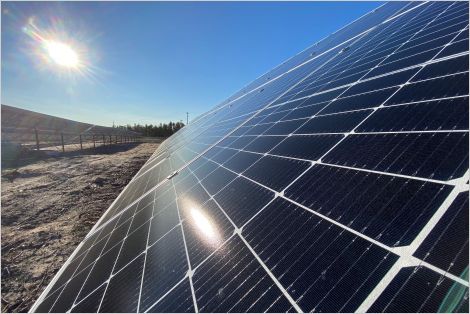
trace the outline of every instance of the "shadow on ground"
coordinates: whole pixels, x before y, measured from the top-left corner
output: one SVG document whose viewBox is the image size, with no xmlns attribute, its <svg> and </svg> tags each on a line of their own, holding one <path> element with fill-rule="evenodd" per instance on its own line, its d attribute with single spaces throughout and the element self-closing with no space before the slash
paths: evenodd
<svg viewBox="0 0 470 314">
<path fill-rule="evenodd" d="M 2 149 L 2 170 L 13 169 L 31 164 L 42 160 L 66 158 L 72 158 L 77 156 L 101 154 L 109 155 L 130 150 L 142 144 L 144 144 L 139 142 L 134 143 L 121 143 L 103 146 L 99 146 L 95 148 L 85 148 L 81 150 L 74 150 L 63 152 L 55 150 L 51 150 L 43 149 L 39 151 L 20 147 L 16 148 Z"/>
</svg>

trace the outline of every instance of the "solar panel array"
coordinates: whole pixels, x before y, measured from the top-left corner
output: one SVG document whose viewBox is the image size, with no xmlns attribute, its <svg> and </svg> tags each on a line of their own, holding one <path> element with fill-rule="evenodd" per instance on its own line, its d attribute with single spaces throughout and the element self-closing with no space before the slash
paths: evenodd
<svg viewBox="0 0 470 314">
<path fill-rule="evenodd" d="M 387 3 L 312 46 L 256 80 L 209 112 L 201 116 L 162 144 L 108 210 L 70 258 L 38 300 L 32 310 L 38 312 L 351 312 L 407 312 L 468 311 L 468 196 L 469 184 L 468 2 Z"/>
</svg>

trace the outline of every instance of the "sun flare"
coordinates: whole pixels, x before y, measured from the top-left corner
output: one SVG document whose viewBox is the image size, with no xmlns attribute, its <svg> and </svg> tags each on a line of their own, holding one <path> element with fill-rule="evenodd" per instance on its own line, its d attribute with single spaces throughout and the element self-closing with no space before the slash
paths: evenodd
<svg viewBox="0 0 470 314">
<path fill-rule="evenodd" d="M 57 64 L 64 67 L 70 68 L 74 68 L 78 67 L 79 63 L 79 59 L 78 55 L 69 45 L 59 42 L 51 40 L 44 40 L 44 47 L 47 52 L 49 57 Z"/>
<path fill-rule="evenodd" d="M 28 37 L 25 48 L 25 52 L 32 56 L 35 66 L 41 70 L 46 69 L 50 70 L 60 77 L 71 79 L 82 77 L 98 82 L 100 70 L 92 61 L 96 61 L 96 53 L 91 53 L 87 46 L 90 42 L 87 33 L 79 29 L 67 29 L 63 21 L 56 18 L 44 21 L 39 21 L 34 17 L 30 17 L 27 22 L 21 29 Z"/>
</svg>

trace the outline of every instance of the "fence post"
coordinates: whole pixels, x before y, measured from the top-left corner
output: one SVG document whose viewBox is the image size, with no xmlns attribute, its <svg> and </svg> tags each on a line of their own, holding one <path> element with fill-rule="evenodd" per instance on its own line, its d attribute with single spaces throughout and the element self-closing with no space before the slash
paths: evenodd
<svg viewBox="0 0 470 314">
<path fill-rule="evenodd" d="M 82 136 L 80 133 L 79 137 L 80 143 L 80 150 L 83 150 L 82 140 Z"/>
<path fill-rule="evenodd" d="M 35 134 L 36 144 L 36 148 L 39 152 L 40 148 L 39 143 L 38 131 L 35 127 Z"/>
<path fill-rule="evenodd" d="M 120 138 L 120 142 L 122 145 L 123 141 L 123 137 L 121 134 Z"/>
<path fill-rule="evenodd" d="M 61 133 L 61 137 L 62 151 L 65 152 L 65 148 L 64 141 L 63 133 Z"/>
<path fill-rule="evenodd" d="M 102 135 L 103 142 L 103 146 L 105 146 L 106 145 L 105 140 L 105 135 Z"/>
<path fill-rule="evenodd" d="M 119 136 L 115 135 L 115 144 L 119 143 L 118 142 L 118 137 Z"/>
<path fill-rule="evenodd" d="M 112 137 L 113 136 L 109 135 L 109 144 L 112 145 Z"/>
<path fill-rule="evenodd" d="M 93 147 L 96 148 L 95 137 L 94 133 L 92 136 L 93 143 Z"/>
</svg>

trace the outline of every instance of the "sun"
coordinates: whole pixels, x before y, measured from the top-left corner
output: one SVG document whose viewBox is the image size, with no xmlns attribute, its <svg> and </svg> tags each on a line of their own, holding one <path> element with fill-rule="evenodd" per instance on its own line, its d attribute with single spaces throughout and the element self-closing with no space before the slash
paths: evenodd
<svg viewBox="0 0 470 314">
<path fill-rule="evenodd" d="M 90 41 L 86 33 L 79 29 L 70 30 L 65 28 L 65 23 L 59 19 L 53 18 L 48 22 L 38 21 L 34 16 L 29 18 L 26 24 L 22 27 L 22 31 L 27 35 L 27 39 L 24 51 L 31 56 L 36 67 L 41 70 L 45 69 L 50 70 L 62 78 L 73 79 L 83 77 L 91 80 L 97 83 L 100 69 L 92 64 L 92 60 L 96 60 L 96 53 L 92 53 L 88 48 Z M 44 25 L 40 27 L 38 23 Z"/>
<path fill-rule="evenodd" d="M 57 41 L 51 40 L 45 40 L 43 44 L 46 51 L 51 60 L 58 65 L 68 68 L 77 68 L 79 65 L 79 58 L 77 53 L 68 45 Z"/>
</svg>

